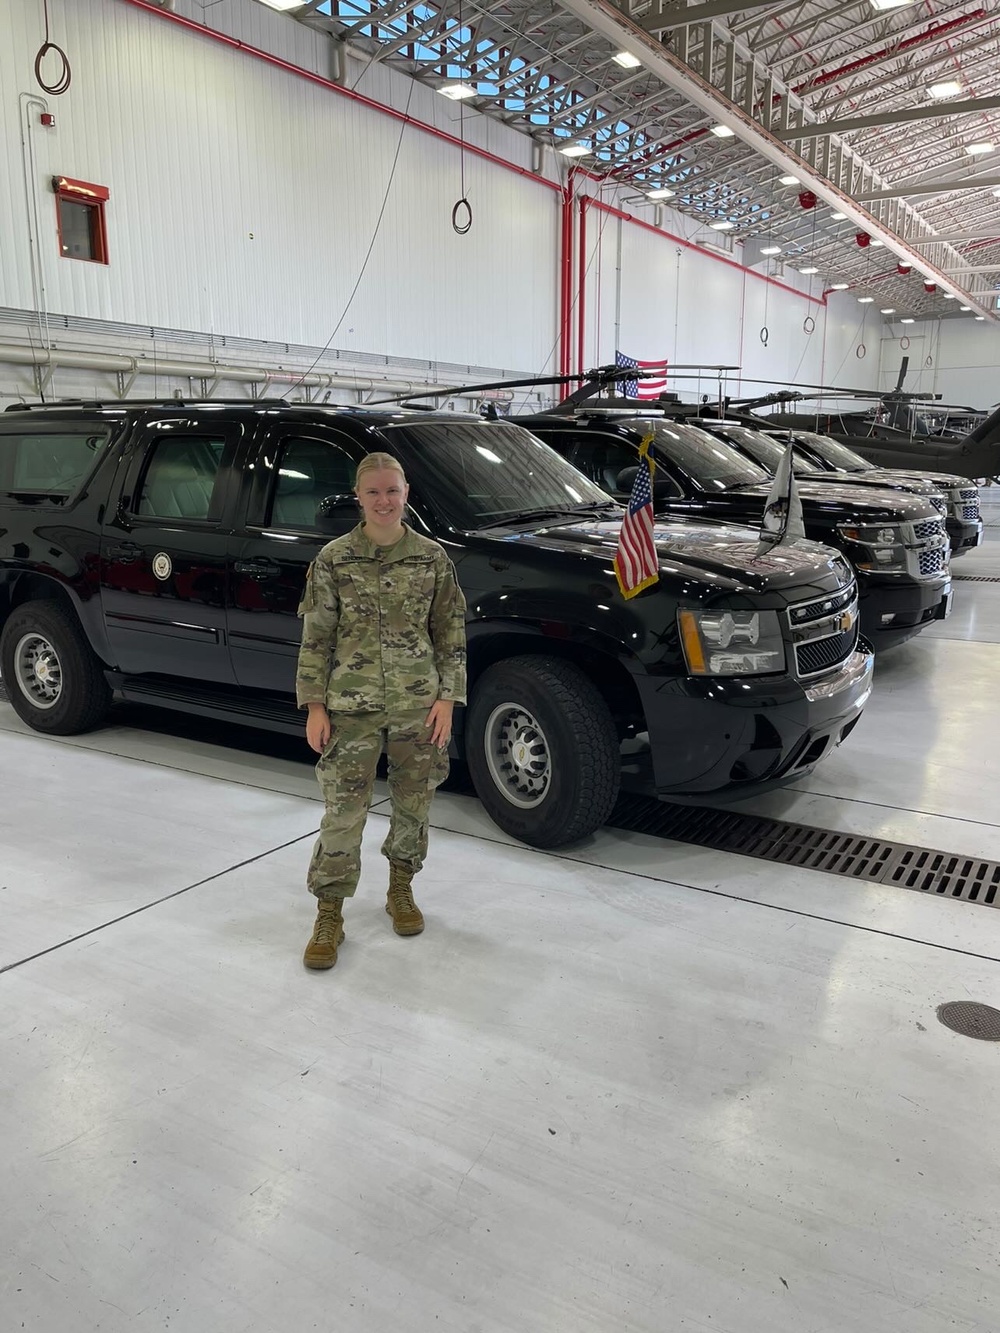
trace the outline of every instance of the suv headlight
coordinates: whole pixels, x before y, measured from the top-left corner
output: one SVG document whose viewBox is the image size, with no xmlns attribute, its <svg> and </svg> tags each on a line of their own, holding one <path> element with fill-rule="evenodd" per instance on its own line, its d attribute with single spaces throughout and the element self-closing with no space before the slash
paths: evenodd
<svg viewBox="0 0 1000 1333">
<path fill-rule="evenodd" d="M 681 640 L 688 669 L 691 674 L 725 676 L 766 674 L 785 671 L 785 651 L 777 611 L 747 611 L 723 609 L 701 610 L 684 609 L 677 613 Z"/>
<path fill-rule="evenodd" d="M 873 571 L 881 570 L 888 571 L 905 570 L 906 558 L 900 525 L 896 524 L 862 526 L 839 525 L 837 531 L 841 538 L 866 548 L 866 555 L 856 562 L 858 568 Z"/>
</svg>

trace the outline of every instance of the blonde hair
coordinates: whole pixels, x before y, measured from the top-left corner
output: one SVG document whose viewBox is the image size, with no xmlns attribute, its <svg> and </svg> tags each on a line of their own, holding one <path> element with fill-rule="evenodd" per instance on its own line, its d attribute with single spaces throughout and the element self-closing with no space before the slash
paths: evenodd
<svg viewBox="0 0 1000 1333">
<path fill-rule="evenodd" d="M 393 470 L 398 472 L 405 485 L 406 479 L 402 465 L 399 460 L 385 452 L 375 452 L 365 456 L 358 464 L 355 477 L 355 491 L 359 490 L 362 478 L 365 473 L 378 470 Z"/>
</svg>

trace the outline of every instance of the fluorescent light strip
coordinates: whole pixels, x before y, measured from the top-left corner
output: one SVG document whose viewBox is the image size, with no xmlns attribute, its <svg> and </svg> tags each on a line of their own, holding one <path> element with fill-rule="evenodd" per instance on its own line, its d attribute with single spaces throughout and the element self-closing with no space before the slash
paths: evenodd
<svg viewBox="0 0 1000 1333">
<path fill-rule="evenodd" d="M 631 69 L 640 68 L 642 61 L 630 52 L 622 51 L 617 53 L 613 56 L 613 60 L 622 68 Z"/>
</svg>

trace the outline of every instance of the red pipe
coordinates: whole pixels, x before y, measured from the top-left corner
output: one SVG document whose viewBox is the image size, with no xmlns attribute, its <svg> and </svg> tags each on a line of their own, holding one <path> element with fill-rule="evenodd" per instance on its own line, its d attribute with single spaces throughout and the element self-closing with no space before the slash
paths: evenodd
<svg viewBox="0 0 1000 1333">
<path fill-rule="evenodd" d="M 573 171 L 571 167 L 563 193 L 561 216 L 560 280 L 559 363 L 559 375 L 570 374 L 572 334 L 572 290 L 573 202 Z"/>
<path fill-rule="evenodd" d="M 831 70 L 792 88 L 793 93 L 799 94 L 805 91 L 811 91 L 864 67 L 939 38 L 957 28 L 966 26 L 980 19 L 986 18 L 986 10 L 979 9 L 944 23 L 930 27 L 922 33 Z"/>
<path fill-rule="evenodd" d="M 577 370 L 582 377 L 584 370 L 585 344 L 585 300 L 587 269 L 586 254 L 586 209 L 592 201 L 589 196 L 583 195 L 580 198 L 580 207 L 577 306 Z"/>
<path fill-rule="evenodd" d="M 594 207 L 648 231 L 661 238 L 672 241 L 687 249 L 705 253 L 697 244 L 668 232 L 595 198 L 590 201 Z M 778 280 L 763 274 L 759 274 L 734 260 L 718 255 L 710 254 L 706 257 L 731 267 L 812 303 L 825 307 L 827 303 L 825 297 L 818 298 L 802 292 Z"/>
<path fill-rule="evenodd" d="M 504 168 L 551 190 L 560 191 L 559 185 L 484 149 L 475 146 L 437 128 L 284 60 L 270 53 L 151 3 L 147 0 L 123 0 L 127 4 L 257 59 L 343 96 L 445 142 L 470 154 Z"/>
</svg>

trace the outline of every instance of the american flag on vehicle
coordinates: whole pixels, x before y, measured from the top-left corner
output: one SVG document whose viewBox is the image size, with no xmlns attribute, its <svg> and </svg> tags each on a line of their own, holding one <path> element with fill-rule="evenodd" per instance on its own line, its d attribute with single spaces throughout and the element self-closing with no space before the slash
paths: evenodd
<svg viewBox="0 0 1000 1333">
<path fill-rule="evenodd" d="M 622 370 L 636 372 L 617 381 L 617 391 L 621 396 L 647 400 L 659 398 L 666 390 L 666 377 L 668 361 L 664 359 L 654 361 L 640 360 L 627 356 L 620 351 L 616 351 L 615 365 Z M 650 377 L 640 378 L 638 372 L 646 372 Z"/>
<path fill-rule="evenodd" d="M 621 592 L 627 600 L 655 583 L 659 578 L 658 560 L 653 537 L 654 515 L 652 480 L 655 465 L 649 455 L 649 448 L 654 438 L 651 433 L 644 438 L 639 449 L 639 465 L 620 533 L 618 548 L 614 561 L 614 568 Z"/>
</svg>

